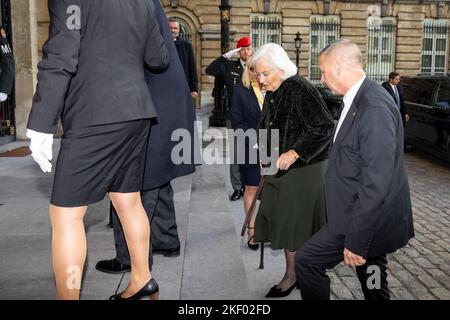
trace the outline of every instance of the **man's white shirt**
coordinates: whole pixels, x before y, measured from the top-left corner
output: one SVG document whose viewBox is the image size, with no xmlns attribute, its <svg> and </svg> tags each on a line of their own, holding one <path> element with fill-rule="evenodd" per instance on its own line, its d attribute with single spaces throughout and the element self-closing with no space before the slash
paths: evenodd
<svg viewBox="0 0 450 320">
<path fill-rule="evenodd" d="M 364 73 L 364 75 L 358 82 L 354 84 L 352 88 L 344 95 L 343 100 L 344 104 L 344 108 L 341 114 L 334 137 L 333 142 L 334 143 L 341 127 L 353 102 L 354 99 L 365 79 L 366 75 Z"/>
</svg>

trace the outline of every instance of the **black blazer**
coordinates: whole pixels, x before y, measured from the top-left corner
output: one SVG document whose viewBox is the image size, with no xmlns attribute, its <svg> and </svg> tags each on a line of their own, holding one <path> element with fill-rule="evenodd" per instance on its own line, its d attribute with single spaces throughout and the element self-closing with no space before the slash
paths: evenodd
<svg viewBox="0 0 450 320">
<path fill-rule="evenodd" d="M 404 98 L 404 94 L 403 87 L 399 85 L 397 85 L 397 89 L 399 94 L 400 102 L 400 111 L 402 115 L 402 120 L 404 121 L 405 114 L 408 114 L 407 107 L 406 109 Z M 397 97 L 396 99 L 395 94 L 389 82 L 387 81 L 382 83 L 382 86 L 387 90 L 394 100 L 395 103 L 397 99 Z"/>
<path fill-rule="evenodd" d="M 336 234 L 345 235 L 345 247 L 354 253 L 366 257 L 376 256 L 392 252 L 405 245 L 414 234 L 412 213 L 408 181 L 404 166 L 403 147 L 403 129 L 400 114 L 389 94 L 378 83 L 366 78 L 358 92 L 337 136 L 330 154 L 329 163 L 325 178 L 325 186 L 327 217 L 330 230 Z"/>
<path fill-rule="evenodd" d="M 168 68 L 163 71 L 157 72 L 145 71 L 146 81 L 158 116 L 153 122 L 150 131 L 144 175 L 143 188 L 145 190 L 157 188 L 169 182 L 175 178 L 195 172 L 194 159 L 200 159 L 200 148 L 194 143 L 196 136 L 194 132 L 194 123 L 196 119 L 195 109 L 193 105 L 191 95 L 177 51 L 167 22 L 167 18 L 158 0 L 152 0 L 155 6 L 157 18 L 163 33 L 164 40 L 168 49 L 170 62 Z M 188 131 L 192 139 L 190 156 L 185 163 L 175 165 L 171 158 L 171 154 L 174 147 L 180 143 L 172 140 L 172 135 L 176 129 Z"/>
<path fill-rule="evenodd" d="M 27 128 L 40 132 L 55 133 L 60 114 L 64 130 L 154 117 L 155 113 L 144 75 L 144 63 L 154 68 L 162 68 L 168 66 L 168 54 L 156 20 L 153 2 L 146 0 L 97 0 L 48 0 L 50 19 L 49 38 L 43 48 L 43 59 L 39 64 L 38 83 Z"/>
<path fill-rule="evenodd" d="M 252 88 L 246 88 L 241 82 L 234 87 L 233 97 L 233 101 L 230 113 L 230 118 L 233 129 L 241 129 L 245 131 L 251 129 L 255 130 L 256 136 L 249 135 L 249 139 L 245 139 L 245 145 L 246 163 L 248 163 L 248 154 L 251 149 L 258 142 L 257 138 L 259 123 L 261 116 L 261 110 L 256 96 Z M 255 150 L 256 156 L 257 154 L 257 150 Z"/>
<path fill-rule="evenodd" d="M 176 39 L 175 45 L 182 65 L 188 81 L 189 87 L 191 92 L 198 92 L 198 81 L 196 65 L 193 48 L 190 43 L 179 38 Z"/>
</svg>

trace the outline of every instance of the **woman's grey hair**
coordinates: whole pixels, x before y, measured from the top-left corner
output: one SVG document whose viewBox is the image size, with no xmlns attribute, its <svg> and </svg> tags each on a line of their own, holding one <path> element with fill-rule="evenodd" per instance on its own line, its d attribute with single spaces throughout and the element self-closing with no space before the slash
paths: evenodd
<svg viewBox="0 0 450 320">
<path fill-rule="evenodd" d="M 284 75 L 280 77 L 283 81 L 297 74 L 298 70 L 296 66 L 290 59 L 288 55 L 284 49 L 280 45 L 273 43 L 268 43 L 260 48 L 252 57 L 253 64 L 256 65 L 259 60 L 264 60 L 274 69 L 278 69 L 284 71 Z"/>
</svg>

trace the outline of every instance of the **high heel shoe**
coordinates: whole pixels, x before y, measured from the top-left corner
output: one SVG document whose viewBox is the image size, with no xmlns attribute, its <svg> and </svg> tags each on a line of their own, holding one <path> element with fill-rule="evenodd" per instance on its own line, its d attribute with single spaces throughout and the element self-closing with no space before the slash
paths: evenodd
<svg viewBox="0 0 450 320">
<path fill-rule="evenodd" d="M 291 287 L 284 291 L 281 290 L 281 288 L 277 288 L 277 286 L 276 285 L 272 287 L 266 295 L 265 297 L 268 298 L 272 298 L 285 297 L 289 295 L 292 291 L 295 288 L 299 289 L 299 285 L 297 280 Z"/>
<path fill-rule="evenodd" d="M 127 298 L 123 298 L 120 294 L 122 293 L 113 295 L 108 299 L 111 300 L 138 300 L 146 296 L 149 296 L 151 300 L 158 300 L 159 298 L 159 288 L 158 284 L 154 278 L 152 278 L 148 283 L 135 294 L 134 295 Z"/>
<path fill-rule="evenodd" d="M 248 240 L 248 242 L 247 243 L 249 248 L 255 251 L 259 249 L 259 244 L 255 243 L 257 244 L 253 244 L 249 242 L 253 239 L 253 234 Z M 248 229 L 254 229 L 254 227 L 248 227 Z"/>
</svg>

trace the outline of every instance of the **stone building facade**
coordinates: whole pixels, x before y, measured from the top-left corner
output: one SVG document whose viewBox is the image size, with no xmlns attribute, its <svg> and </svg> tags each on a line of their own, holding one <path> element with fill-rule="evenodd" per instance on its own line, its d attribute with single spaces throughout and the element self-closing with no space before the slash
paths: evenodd
<svg viewBox="0 0 450 320">
<path fill-rule="evenodd" d="M 302 39 L 300 54 L 300 74 L 317 83 L 317 54 L 321 47 L 336 37 L 344 37 L 353 40 L 362 48 L 368 70 L 376 77 L 383 77 L 389 71 L 396 69 L 403 75 L 415 75 L 424 71 L 431 72 L 448 72 L 450 64 L 450 27 L 450 0 L 251 0 L 230 0 L 232 6 L 230 23 L 231 47 L 241 37 L 250 35 L 257 45 L 267 41 L 275 41 L 282 45 L 288 52 L 293 61 L 297 61 L 294 40 L 298 31 Z M 41 48 L 47 37 L 49 20 L 47 9 L 47 0 L 13 0 L 12 5 L 13 41 L 16 63 L 16 114 L 17 138 L 24 138 L 25 127 L 31 104 L 32 95 L 36 84 L 37 64 L 41 55 Z M 220 53 L 220 21 L 219 10 L 220 0 L 161 0 L 167 15 L 179 18 L 194 47 L 201 88 L 203 95 L 211 93 L 214 79 L 204 73 L 206 68 Z"/>
</svg>

